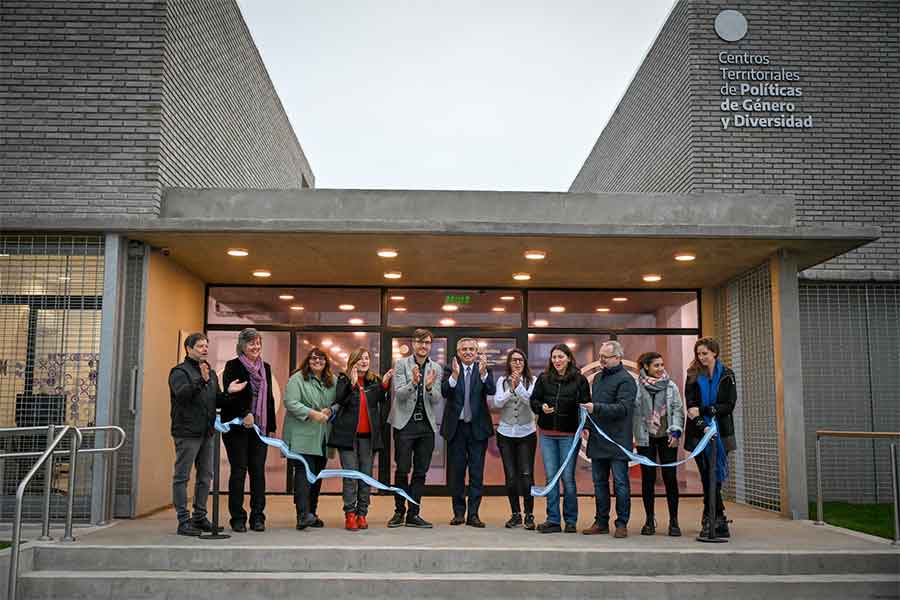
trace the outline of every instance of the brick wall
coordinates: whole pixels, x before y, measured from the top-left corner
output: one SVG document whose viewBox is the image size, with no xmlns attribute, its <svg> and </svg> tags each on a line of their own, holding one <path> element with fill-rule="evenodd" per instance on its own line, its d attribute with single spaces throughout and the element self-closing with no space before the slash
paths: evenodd
<svg viewBox="0 0 900 600">
<path fill-rule="evenodd" d="M 0 189 L 0 220 L 4 214 L 67 215 L 89 213 L 120 214 L 157 214 L 159 208 L 160 188 L 157 175 L 165 10 L 163 0 L 146 0 L 117 3 L 27 0 L 4 0 L 0 6 Z"/>
<path fill-rule="evenodd" d="M 688 192 L 761 190 L 790 193 L 796 197 L 799 224 L 836 227 L 873 224 L 882 227 L 883 238 L 804 273 L 807 278 L 900 280 L 900 133 L 897 116 L 900 112 L 900 4 L 894 0 L 853 0 L 801 3 L 777 3 L 760 0 L 727 3 L 720 0 L 681 0 L 573 184 L 572 191 L 647 191 Z M 796 113 L 813 115 L 814 125 L 811 129 L 722 128 L 720 118 L 731 114 L 720 110 L 722 83 L 718 53 L 724 51 L 768 55 L 771 64 L 760 68 L 782 67 L 800 73 L 803 96 L 796 101 Z M 730 44 L 719 39 L 712 26 L 717 13 L 726 8 L 738 8 L 748 19 L 748 34 L 743 40 Z M 647 93 L 648 82 L 675 95 L 682 90 L 665 79 L 671 73 L 689 73 L 690 118 L 658 101 L 656 93 Z M 660 143 L 676 126 L 668 120 L 690 123 L 690 147 Z M 627 171 L 644 171 L 644 177 L 621 177 Z M 690 37 L 686 44 L 677 41 L 685 27 Z M 619 115 L 640 115 L 624 119 L 625 133 Z M 685 155 L 691 155 L 685 175 Z M 662 172 L 666 177 L 649 177 Z"/>
<path fill-rule="evenodd" d="M 314 186 L 314 177 L 234 0 L 137 0 L 129 2 L 4 0 L 0 8 L 0 215 L 35 216 L 94 214 L 158 216 L 163 187 L 297 188 Z"/>
<path fill-rule="evenodd" d="M 627 191 L 688 193 L 692 191 L 693 167 L 692 121 L 690 93 L 690 63 L 683 58 L 688 55 L 691 42 L 687 3 L 679 3 L 674 9 L 647 55 L 645 60 L 570 188 L 572 192 L 598 192 Z"/>
<path fill-rule="evenodd" d="M 164 62 L 161 154 L 161 179 L 163 186 L 192 188 L 215 187 L 261 189 L 285 189 L 315 186 L 313 173 L 293 130 L 238 8 L 234 0 L 170 0 L 166 9 L 168 20 Z"/>
</svg>

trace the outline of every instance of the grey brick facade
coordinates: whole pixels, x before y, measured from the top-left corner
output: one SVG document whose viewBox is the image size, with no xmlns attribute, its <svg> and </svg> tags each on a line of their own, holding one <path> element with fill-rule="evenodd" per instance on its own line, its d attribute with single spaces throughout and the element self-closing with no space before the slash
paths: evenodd
<svg viewBox="0 0 900 600">
<path fill-rule="evenodd" d="M 570 191 L 690 192 L 759 190 L 789 193 L 796 197 L 799 223 L 819 226 L 880 225 L 883 238 L 804 273 L 809 278 L 868 280 L 900 280 L 900 130 L 897 123 L 900 110 L 900 4 L 896 0 L 793 3 L 758 1 L 683 0 L 677 4 L 621 102 L 572 185 Z M 795 114 L 813 115 L 814 126 L 808 129 L 760 128 L 723 129 L 720 118 L 731 113 L 720 111 L 722 78 L 718 55 L 721 51 L 769 56 L 768 69 L 784 68 L 799 73 L 803 96 L 796 101 Z M 740 10 L 748 19 L 748 35 L 737 43 L 722 42 L 712 26 L 719 11 L 729 8 Z"/>
<path fill-rule="evenodd" d="M 314 177 L 234 0 L 145 0 L 125 2 L 27 1 L 5 0 L 0 6 L 0 194 L 0 215 L 97 215 L 158 216 L 164 187 L 300 188 L 314 186 Z"/>
</svg>

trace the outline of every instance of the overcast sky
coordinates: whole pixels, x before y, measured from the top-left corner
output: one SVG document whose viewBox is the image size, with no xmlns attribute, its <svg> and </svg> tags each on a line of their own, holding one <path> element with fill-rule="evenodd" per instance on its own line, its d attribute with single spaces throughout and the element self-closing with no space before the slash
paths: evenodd
<svg viewBox="0 0 900 600">
<path fill-rule="evenodd" d="M 527 190 L 566 191 L 618 102 L 673 4 L 672 0 L 483 1 L 459 0 L 440 2 L 385 0 L 239 0 L 239 5 L 314 172 L 318 188 Z"/>
</svg>

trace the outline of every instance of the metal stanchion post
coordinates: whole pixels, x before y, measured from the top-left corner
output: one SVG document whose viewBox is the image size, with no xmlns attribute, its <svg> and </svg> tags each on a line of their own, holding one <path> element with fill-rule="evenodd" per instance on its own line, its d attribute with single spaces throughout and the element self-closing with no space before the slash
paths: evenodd
<svg viewBox="0 0 900 600">
<path fill-rule="evenodd" d="M 817 508 L 815 525 L 824 525 L 823 499 L 821 465 L 821 438 L 817 432 L 815 449 L 816 463 Z"/>
<path fill-rule="evenodd" d="M 70 458 L 68 482 L 68 494 L 64 533 L 61 542 L 74 542 L 73 529 L 73 519 L 76 479 L 78 455 L 83 439 L 82 433 L 76 428 L 72 440 L 72 447 L 70 453 Z"/>
<path fill-rule="evenodd" d="M 898 473 L 897 444 L 893 442 L 890 447 L 891 457 L 892 485 L 893 490 L 894 526 L 894 538 L 893 545 L 900 545 L 900 489 L 898 489 Z"/>
<path fill-rule="evenodd" d="M 213 455 L 214 459 L 213 472 L 213 488 L 212 493 L 213 499 L 212 516 L 212 531 L 207 534 L 203 534 L 199 537 L 206 540 L 214 539 L 229 539 L 231 535 L 220 533 L 225 529 L 219 526 L 220 476 L 220 455 L 221 435 L 217 428 L 213 437 Z M 217 421 L 220 417 L 220 413 L 221 409 L 216 409 Z"/>
<path fill-rule="evenodd" d="M 42 533 L 38 540 L 43 541 L 49 541 L 54 539 L 50 534 L 50 515 L 51 505 L 52 479 L 54 464 L 54 458 L 51 453 L 45 465 L 44 488 L 43 510 L 42 519 Z M 49 424 L 47 431 L 46 444 L 45 449 L 53 443 L 55 435 L 55 425 Z"/>
<path fill-rule="evenodd" d="M 708 512 L 707 517 L 709 521 L 707 536 L 703 537 L 703 532 L 697 537 L 697 541 L 708 543 L 726 543 L 728 539 L 716 537 L 716 511 L 717 489 L 717 476 L 716 472 L 717 458 L 717 435 L 710 438 L 709 443 L 710 452 L 709 456 L 708 483 L 707 487 L 708 493 L 707 501 L 708 503 Z"/>
</svg>

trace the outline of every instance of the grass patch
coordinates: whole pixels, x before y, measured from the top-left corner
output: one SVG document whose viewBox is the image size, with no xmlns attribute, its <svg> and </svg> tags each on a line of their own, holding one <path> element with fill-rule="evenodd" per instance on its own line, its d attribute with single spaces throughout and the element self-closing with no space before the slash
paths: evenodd
<svg viewBox="0 0 900 600">
<path fill-rule="evenodd" d="M 4 549 L 10 546 L 12 542 L 0 541 L 0 550 Z"/>
<path fill-rule="evenodd" d="M 824 516 L 823 520 L 829 524 L 893 540 L 894 535 L 893 524 L 893 503 L 871 504 L 859 504 L 844 502 L 824 502 L 823 509 Z M 816 520 L 816 503 L 812 502 L 809 509 L 810 519 Z"/>
</svg>

